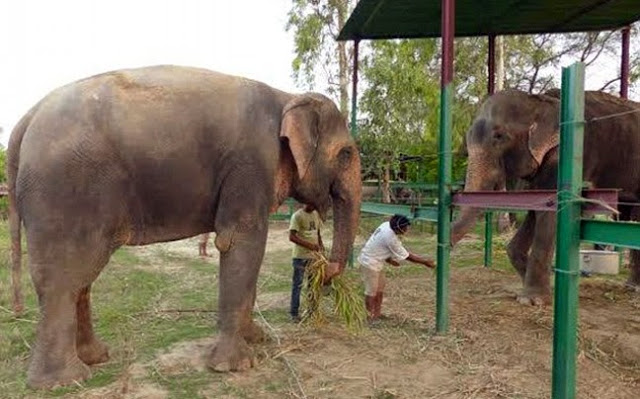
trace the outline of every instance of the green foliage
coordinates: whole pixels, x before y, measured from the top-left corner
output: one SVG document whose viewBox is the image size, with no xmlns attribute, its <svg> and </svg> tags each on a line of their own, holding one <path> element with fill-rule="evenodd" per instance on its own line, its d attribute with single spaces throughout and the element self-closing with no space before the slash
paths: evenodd
<svg viewBox="0 0 640 399">
<path fill-rule="evenodd" d="M 294 32 L 295 57 L 292 62 L 293 76 L 298 84 L 307 90 L 313 90 L 319 78 L 327 84 L 323 89 L 327 94 L 339 100 L 340 110 L 346 115 L 348 108 L 348 89 L 351 67 L 349 60 L 351 56 L 347 50 L 347 43 L 335 41 L 346 20 L 349 13 L 356 1 L 351 0 L 292 0 L 292 7 L 288 14 L 286 30 Z"/>
<path fill-rule="evenodd" d="M 399 154 L 422 156 L 421 163 L 408 166 L 409 180 L 417 182 L 432 182 L 436 180 L 438 159 L 437 146 L 440 107 L 439 46 L 435 40 L 396 40 L 375 42 L 371 44 L 369 55 L 363 61 L 363 76 L 367 84 L 360 103 L 360 110 L 364 116 L 359 122 L 359 143 L 362 149 L 365 173 L 374 173 L 386 167 L 397 169 L 399 165 Z M 460 42 L 456 60 L 459 73 L 456 82 L 457 89 L 454 102 L 453 148 L 458 148 L 462 145 L 464 134 L 471 121 L 484 87 L 483 71 L 481 66 L 482 52 L 477 39 L 467 39 Z M 465 161 L 464 157 L 454 157 L 454 179 L 460 179 L 464 175 Z"/>
</svg>

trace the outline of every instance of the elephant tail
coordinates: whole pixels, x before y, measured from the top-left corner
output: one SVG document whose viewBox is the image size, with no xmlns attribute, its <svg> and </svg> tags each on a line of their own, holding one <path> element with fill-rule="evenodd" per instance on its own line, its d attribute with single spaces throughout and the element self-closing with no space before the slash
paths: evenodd
<svg viewBox="0 0 640 399">
<path fill-rule="evenodd" d="M 8 145 L 6 163 L 6 167 L 8 182 L 8 203 L 11 244 L 12 279 L 13 295 L 13 310 L 16 315 L 21 314 L 24 308 L 24 302 L 21 284 L 21 268 L 22 260 L 21 237 L 21 228 L 22 220 L 17 202 L 16 189 L 16 185 L 19 163 L 19 157 L 22 140 L 26 131 L 37 108 L 37 104 L 20 120 L 13 130 Z"/>
</svg>

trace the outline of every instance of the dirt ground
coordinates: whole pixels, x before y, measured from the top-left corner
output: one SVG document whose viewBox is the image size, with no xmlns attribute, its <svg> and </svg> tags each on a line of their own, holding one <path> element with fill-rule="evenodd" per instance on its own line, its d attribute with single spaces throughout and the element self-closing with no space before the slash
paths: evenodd
<svg viewBox="0 0 640 399">
<path fill-rule="evenodd" d="M 304 327 L 284 321 L 270 321 L 260 315 L 267 310 L 287 312 L 288 292 L 261 292 L 258 298 L 256 318 L 272 338 L 255 348 L 258 356 L 257 367 L 247 372 L 229 374 L 223 378 L 223 387 L 218 381 L 197 393 L 203 398 L 378 398 L 549 398 L 551 377 L 552 308 L 522 307 L 514 299 L 520 284 L 514 273 L 475 266 L 451 268 L 451 285 L 450 333 L 442 337 L 434 334 L 435 294 L 435 274 L 418 268 L 395 273 L 389 277 L 383 310 L 390 318 L 358 334 L 351 334 L 333 325 L 317 328 Z M 620 283 L 597 278 L 582 280 L 580 292 L 580 319 L 578 369 L 578 398 L 619 399 L 640 397 L 640 294 L 625 292 Z M 152 361 L 132 364 L 115 384 L 71 396 L 86 398 L 141 398 L 162 399 L 170 397 L 160 386 L 142 377 L 151 369 L 168 381 L 174 376 L 206 372 L 202 355 L 216 338 L 211 337 L 188 342 L 182 342 L 158 353 Z M 271 228 L 268 251 L 281 251 L 288 248 L 285 226 Z M 193 241 L 163 244 L 162 251 L 194 251 Z M 137 249 L 140 255 L 153 258 L 153 251 L 149 247 Z M 271 272 L 266 264 L 263 273 Z"/>
</svg>

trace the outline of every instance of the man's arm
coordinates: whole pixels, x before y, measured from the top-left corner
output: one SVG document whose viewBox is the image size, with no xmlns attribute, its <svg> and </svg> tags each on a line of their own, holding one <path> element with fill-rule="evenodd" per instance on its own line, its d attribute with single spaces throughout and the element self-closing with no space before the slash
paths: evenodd
<svg viewBox="0 0 640 399">
<path fill-rule="evenodd" d="M 410 262 L 421 264 L 425 266 L 430 268 L 434 268 L 435 267 L 435 263 L 431 260 L 417 255 L 413 253 L 409 252 L 409 257 L 408 255 L 407 260 L 412 261 Z"/>
<path fill-rule="evenodd" d="M 299 237 L 296 230 L 290 230 L 289 239 L 292 242 L 296 244 L 306 248 L 312 251 L 318 251 L 320 248 L 320 246 L 305 240 Z"/>
<path fill-rule="evenodd" d="M 384 261 L 389 264 L 395 267 L 399 267 L 400 265 L 400 263 L 396 261 L 391 258 L 388 258 Z"/>
</svg>

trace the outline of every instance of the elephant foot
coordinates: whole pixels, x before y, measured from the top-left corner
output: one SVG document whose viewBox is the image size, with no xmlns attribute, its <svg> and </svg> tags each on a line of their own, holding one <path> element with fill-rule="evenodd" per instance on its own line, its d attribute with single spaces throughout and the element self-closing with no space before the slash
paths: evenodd
<svg viewBox="0 0 640 399">
<path fill-rule="evenodd" d="M 103 363 L 109 360 L 109 353 L 108 346 L 103 342 L 95 338 L 93 340 L 87 343 L 77 345 L 77 350 L 78 356 L 85 364 L 90 365 L 101 363 Z"/>
<path fill-rule="evenodd" d="M 51 389 L 57 387 L 70 385 L 81 382 L 89 378 L 91 374 L 90 368 L 76 357 L 74 360 L 62 367 L 56 368 L 50 368 L 45 366 L 39 362 L 32 360 L 27 377 L 27 382 L 30 387 L 36 389 Z"/>
<path fill-rule="evenodd" d="M 518 294 L 517 299 L 518 303 L 527 306 L 547 306 L 551 304 L 551 295 L 549 290 L 532 290 L 524 289 L 522 293 Z"/>
<path fill-rule="evenodd" d="M 240 332 L 242 336 L 248 344 L 253 344 L 263 342 L 266 340 L 266 336 L 262 329 L 252 320 L 248 319 L 244 324 Z"/>
<path fill-rule="evenodd" d="M 206 361 L 207 366 L 211 369 L 218 372 L 243 371 L 252 367 L 254 363 L 251 351 L 244 338 L 237 336 L 222 336 L 211 350 Z"/>
</svg>

